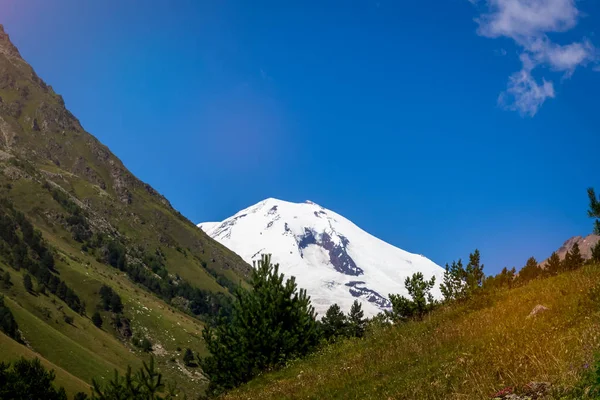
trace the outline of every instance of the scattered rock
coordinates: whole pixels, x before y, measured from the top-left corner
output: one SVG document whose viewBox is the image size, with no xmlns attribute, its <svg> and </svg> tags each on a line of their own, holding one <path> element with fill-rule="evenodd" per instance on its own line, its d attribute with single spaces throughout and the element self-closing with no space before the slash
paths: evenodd
<svg viewBox="0 0 600 400">
<path fill-rule="evenodd" d="M 494 400 L 539 400 L 544 399 L 549 392 L 550 386 L 551 388 L 551 383 L 547 382 L 531 382 L 518 391 L 521 394 L 516 394 L 514 387 L 507 387 L 501 390 L 492 396 L 490 397 Z"/>
<path fill-rule="evenodd" d="M 542 305 L 536 305 L 530 313 L 527 318 L 530 318 L 535 316 L 538 314 L 546 311 L 550 309 Z"/>
</svg>

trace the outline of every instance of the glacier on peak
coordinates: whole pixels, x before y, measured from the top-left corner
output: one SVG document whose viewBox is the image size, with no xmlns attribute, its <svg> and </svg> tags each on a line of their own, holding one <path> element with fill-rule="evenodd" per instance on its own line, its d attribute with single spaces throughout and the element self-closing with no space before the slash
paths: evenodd
<svg viewBox="0 0 600 400">
<path fill-rule="evenodd" d="M 404 279 L 416 272 L 422 272 L 425 278 L 436 277 L 435 297 L 440 298 L 439 284 L 443 277 L 444 269 L 422 255 L 410 253 L 387 243 L 366 232 L 344 217 L 309 200 L 302 203 L 295 203 L 269 198 L 238 212 L 221 222 L 206 222 L 197 225 L 207 234 L 241 256 L 249 264 L 260 259 L 262 253 L 271 253 L 273 262 L 280 264 L 280 270 L 286 277 L 295 276 L 299 287 L 306 289 L 319 316 L 323 316 L 331 304 L 336 303 L 347 313 L 355 299 L 361 302 L 366 316 L 372 316 L 391 307 L 388 297 L 390 293 L 407 295 L 404 285 Z"/>
</svg>

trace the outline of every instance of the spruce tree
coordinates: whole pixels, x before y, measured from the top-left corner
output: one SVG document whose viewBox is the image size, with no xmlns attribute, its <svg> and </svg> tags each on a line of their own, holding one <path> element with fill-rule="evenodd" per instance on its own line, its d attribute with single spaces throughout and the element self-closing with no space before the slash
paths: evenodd
<svg viewBox="0 0 600 400">
<path fill-rule="evenodd" d="M 30 292 L 33 290 L 33 286 L 31 278 L 29 274 L 25 274 L 23 278 L 23 284 L 25 289 L 29 292 Z"/>
<path fill-rule="evenodd" d="M 252 290 L 237 289 L 229 318 L 220 318 L 213 329 L 207 324 L 202 333 L 211 356 L 201 361 L 201 366 L 211 381 L 209 392 L 214 393 L 237 386 L 247 381 L 268 368 L 280 366 L 288 359 L 305 355 L 313 349 L 318 342 L 318 333 L 314 310 L 304 289 L 298 290 L 294 276 L 284 282 L 284 275 L 279 273 L 279 265 L 271 263 L 271 255 L 264 255 L 253 270 L 251 280 Z"/>
<path fill-rule="evenodd" d="M 597 198 L 595 192 L 593 188 L 588 188 L 588 195 L 590 202 L 588 213 L 589 218 L 596 218 L 594 225 L 594 233 L 600 236 L 600 218 L 600 203 L 600 199 Z"/>
<path fill-rule="evenodd" d="M 349 330 L 349 334 L 354 337 L 363 337 L 366 329 L 367 321 L 364 317 L 364 313 L 362 309 L 362 304 L 355 300 L 351 308 L 348 318 Z"/>
<path fill-rule="evenodd" d="M 323 337 L 327 340 L 333 340 L 336 338 L 347 334 L 348 322 L 346 317 L 339 306 L 336 304 L 332 304 L 329 308 L 324 316 L 321 321 L 321 328 Z"/>
<path fill-rule="evenodd" d="M 561 261 L 559 257 L 556 253 L 557 252 L 553 252 L 549 259 L 547 261 L 545 268 L 545 274 L 551 276 L 556 275 L 560 272 L 561 268 Z"/>
</svg>

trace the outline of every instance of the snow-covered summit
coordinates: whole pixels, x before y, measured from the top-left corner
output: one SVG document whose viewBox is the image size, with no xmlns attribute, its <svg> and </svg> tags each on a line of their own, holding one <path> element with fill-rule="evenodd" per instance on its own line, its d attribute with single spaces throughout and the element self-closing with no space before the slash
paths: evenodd
<svg viewBox="0 0 600 400">
<path fill-rule="evenodd" d="M 330 305 L 336 302 L 346 313 L 355 299 L 362 302 L 365 315 L 371 316 L 391 306 L 387 296 L 391 293 L 407 294 L 404 287 L 404 279 L 416 272 L 422 272 L 427 279 L 435 275 L 437 284 L 441 282 L 444 270 L 424 256 L 410 253 L 389 244 L 369 234 L 344 217 L 309 200 L 302 203 L 295 203 L 269 198 L 241 211 L 221 222 L 209 222 L 198 224 L 207 234 L 241 256 L 248 263 L 259 260 L 262 253 L 271 253 L 273 262 L 280 264 L 280 271 L 287 276 L 295 276 L 299 287 L 306 289 L 317 312 L 322 317 Z M 438 285 L 433 295 L 439 297 Z"/>
</svg>

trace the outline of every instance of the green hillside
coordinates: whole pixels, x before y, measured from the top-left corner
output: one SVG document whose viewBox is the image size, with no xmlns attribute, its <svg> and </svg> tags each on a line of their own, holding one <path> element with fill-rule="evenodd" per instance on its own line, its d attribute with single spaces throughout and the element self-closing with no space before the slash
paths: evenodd
<svg viewBox="0 0 600 400">
<path fill-rule="evenodd" d="M 275 372 L 265 374 L 223 397 L 228 400 L 269 399 L 486 399 L 507 386 L 523 391 L 530 382 L 546 382 L 552 384 L 541 399 L 577 399 L 592 398 L 587 395 L 588 382 L 600 344 L 600 265 L 591 265 L 578 270 L 543 279 L 536 279 L 521 287 L 484 293 L 463 304 L 443 306 L 426 317 L 424 321 L 414 321 L 387 328 L 376 328 L 365 339 L 353 339 L 325 347 L 319 352 Z M 546 310 L 530 317 L 532 310 L 539 305 L 545 306 Z"/>
<path fill-rule="evenodd" d="M 102 380 L 112 375 L 114 368 L 123 371 L 130 365 L 135 368 L 153 355 L 167 380 L 175 383 L 191 397 L 202 392 L 205 380 L 197 368 L 187 367 L 180 361 L 186 347 L 203 356 L 206 352 L 200 333 L 204 324 L 226 308 L 233 288 L 247 279 L 250 268 L 241 258 L 211 239 L 173 208 L 163 196 L 131 174 L 111 151 L 85 131 L 77 119 L 66 109 L 63 101 L 22 58 L 0 24 L 0 231 L 0 274 L 9 274 L 12 285 L 0 284 L 0 294 L 14 315 L 22 334 L 24 346 L 2 336 L 2 348 L 0 361 L 11 360 L 20 355 L 41 357 L 45 364 L 57 369 L 57 381 L 72 393 L 95 378 Z M 123 302 L 123 311 L 102 307 L 101 289 L 108 286 Z M 135 346 L 145 338 L 152 342 L 152 353 L 146 352 Z M 98 311 L 103 319 L 101 328 L 96 327 L 90 318 Z M 26 274 L 31 277 L 32 289 L 27 291 L 23 283 Z"/>
</svg>

